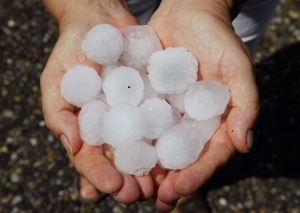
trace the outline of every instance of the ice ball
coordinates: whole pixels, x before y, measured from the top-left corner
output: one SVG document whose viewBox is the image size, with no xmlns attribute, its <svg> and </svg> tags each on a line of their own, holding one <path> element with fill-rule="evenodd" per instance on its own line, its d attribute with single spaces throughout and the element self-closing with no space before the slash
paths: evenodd
<svg viewBox="0 0 300 213">
<path fill-rule="evenodd" d="M 167 93 L 166 98 L 167 100 L 173 108 L 177 109 L 179 112 L 184 113 L 185 113 L 184 99 L 185 95 L 186 94 L 188 90 L 186 90 L 180 93 L 168 94 Z"/>
<path fill-rule="evenodd" d="M 120 149 L 127 147 L 131 144 L 141 139 L 145 133 L 146 130 L 145 123 L 140 110 L 139 107 L 126 103 L 122 103 L 115 106 L 107 113 L 102 116 L 99 121 L 99 125 L 101 130 L 101 135 L 106 142 L 111 145 L 115 148 Z"/>
<path fill-rule="evenodd" d="M 85 39 L 82 43 L 82 48 L 84 52 L 86 52 L 87 57 L 93 61 L 99 64 L 103 65 L 107 65 L 114 64 L 119 58 L 123 50 L 124 45 L 122 36 L 119 30 L 113 26 L 109 24 L 101 24 L 92 28 L 87 34 Z"/>
<path fill-rule="evenodd" d="M 186 114 L 182 117 L 181 122 L 182 123 L 186 123 L 191 124 L 192 127 L 196 129 L 199 134 L 199 138 L 202 138 L 203 142 L 205 143 L 211 138 L 214 133 L 219 127 L 221 123 L 221 116 L 215 116 L 206 120 L 199 120 L 192 118 Z"/>
<path fill-rule="evenodd" d="M 154 89 L 161 93 L 173 94 L 174 93 L 180 93 L 187 89 L 193 83 L 197 81 L 198 62 L 194 55 L 182 47 L 177 47 L 173 48 L 169 47 L 169 48 L 155 52 L 152 54 L 149 60 L 148 70 L 150 82 Z"/>
<path fill-rule="evenodd" d="M 138 176 L 147 175 L 156 164 L 158 160 L 158 159 L 155 148 L 152 146 L 141 141 L 137 141 L 127 147 L 123 149 L 117 149 L 114 153 L 115 157 L 115 161 L 114 162 L 117 169 L 122 172 L 129 174 Z"/>
<path fill-rule="evenodd" d="M 124 41 L 124 48 L 122 53 L 120 57 L 120 61 L 126 66 L 131 67 L 137 70 L 143 74 L 147 73 L 147 67 L 149 63 L 149 59 L 152 53 L 156 51 L 161 50 L 162 48 L 161 44 L 158 38 L 153 29 L 146 25 L 136 25 L 134 26 L 130 26 L 125 29 L 122 34 Z"/>
<path fill-rule="evenodd" d="M 141 102 L 143 102 L 147 100 L 147 99 L 156 98 L 158 97 L 158 92 L 154 89 L 150 83 L 150 81 L 148 77 L 148 74 L 142 74 L 141 77 L 143 81 L 144 85 L 144 94 L 143 98 Z"/>
<path fill-rule="evenodd" d="M 112 107 L 120 103 L 129 103 L 133 105 L 138 105 L 141 101 L 143 97 L 144 93 L 144 84 L 139 72 L 132 68 L 122 66 L 117 68 L 109 75 L 107 77 L 103 84 L 103 90 L 105 94 L 107 99 L 107 103 Z"/>
<path fill-rule="evenodd" d="M 184 101 L 185 108 L 186 112 L 189 116 L 198 120 L 206 120 L 215 116 L 220 115 L 224 112 L 229 101 L 230 95 L 228 87 L 224 84 L 218 81 L 214 80 L 203 80 L 195 83 L 191 86 L 185 96 Z"/>
<path fill-rule="evenodd" d="M 172 126 L 180 123 L 182 119 L 181 113 L 177 110 L 175 108 L 171 107 L 172 109 L 172 117 L 173 121 Z"/>
<path fill-rule="evenodd" d="M 92 100 L 96 100 L 101 90 L 102 85 L 102 81 L 96 70 L 90 67 L 82 65 L 77 65 L 69 70 L 64 74 L 61 82 L 60 87 L 61 94 L 66 101 L 74 106 L 81 107 L 85 104 Z"/>
<path fill-rule="evenodd" d="M 80 134 L 83 141 L 91 145 L 98 146 L 96 145 L 101 145 L 105 143 L 101 135 L 100 127 L 98 124 L 100 118 L 111 109 L 110 108 L 109 106 L 103 102 L 99 100 L 97 100 L 89 102 L 82 107 L 80 112 L 78 116 L 78 121 L 80 130 Z"/>
<path fill-rule="evenodd" d="M 164 100 L 163 100 L 156 98 L 146 100 L 143 104 L 140 105 L 140 109 L 145 121 L 147 127 L 147 131 L 145 133 L 144 137 L 151 139 L 155 139 L 159 137 L 162 132 L 168 128 L 170 128 L 173 122 L 172 115 L 172 110 L 170 105 Z"/>
<path fill-rule="evenodd" d="M 200 152 L 203 150 L 204 144 L 202 140 L 197 137 L 198 136 L 195 128 L 191 128 L 190 124 L 181 123 L 172 127 L 164 132 L 158 139 L 155 145 L 159 161 L 159 163 L 163 168 L 168 169 L 174 170 L 186 168 L 189 165 L 196 161 Z"/>
</svg>

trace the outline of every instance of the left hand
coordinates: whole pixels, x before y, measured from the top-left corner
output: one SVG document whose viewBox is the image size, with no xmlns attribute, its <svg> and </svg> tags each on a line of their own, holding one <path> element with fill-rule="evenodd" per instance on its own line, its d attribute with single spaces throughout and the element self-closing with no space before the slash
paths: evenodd
<svg viewBox="0 0 300 213">
<path fill-rule="evenodd" d="M 165 179 L 159 183 L 156 196 L 156 205 L 157 209 L 163 212 L 172 210 L 175 206 L 180 196 L 187 196 L 196 192 L 214 173 L 219 168 L 226 163 L 236 150 L 245 153 L 250 151 L 252 144 L 252 132 L 253 126 L 258 114 L 258 94 L 255 82 L 254 73 L 254 67 L 249 50 L 241 40 L 235 33 L 231 23 L 230 10 L 229 12 L 228 5 L 224 4 L 224 0 L 217 1 L 189 0 L 184 1 L 170 0 L 164 0 L 158 9 L 147 24 L 154 29 L 163 44 L 163 48 L 180 46 L 186 48 L 195 55 L 199 62 L 199 79 L 212 79 L 221 81 L 228 86 L 231 94 L 231 98 L 226 111 L 223 116 L 221 125 L 207 144 L 196 162 L 179 172 L 175 171 L 169 171 Z"/>
</svg>

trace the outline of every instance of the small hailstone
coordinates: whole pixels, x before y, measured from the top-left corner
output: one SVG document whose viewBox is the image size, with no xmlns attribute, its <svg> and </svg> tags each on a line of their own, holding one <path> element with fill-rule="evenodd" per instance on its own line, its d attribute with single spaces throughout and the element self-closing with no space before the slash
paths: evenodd
<svg viewBox="0 0 300 213">
<path fill-rule="evenodd" d="M 141 102 L 143 102 L 147 100 L 147 99 L 156 98 L 158 97 L 158 92 L 151 86 L 150 81 L 148 77 L 148 74 L 142 74 L 141 77 L 143 81 L 144 85 L 144 94 L 143 98 Z"/>
<path fill-rule="evenodd" d="M 101 130 L 101 135 L 106 142 L 111 145 L 115 148 L 121 149 L 126 147 L 136 141 L 141 139 L 145 133 L 146 129 L 144 121 L 139 107 L 126 103 L 122 103 L 115 106 L 107 113 L 102 116 L 99 121 L 99 125 Z"/>
<path fill-rule="evenodd" d="M 143 74 L 147 73 L 147 67 L 149 63 L 149 59 L 152 53 L 159 50 L 163 50 L 161 44 L 158 38 L 153 29 L 146 25 L 136 25 L 134 26 L 130 26 L 125 29 L 122 34 L 124 41 L 124 48 L 122 53 L 120 59 L 125 66 L 131 67 L 137 70 Z"/>
<path fill-rule="evenodd" d="M 120 103 L 125 103 L 123 102 L 129 103 L 136 106 L 140 103 L 143 97 L 144 93 L 144 86 L 143 81 L 138 71 L 132 68 L 122 66 L 117 68 L 109 75 L 107 77 L 103 84 L 103 90 L 106 96 L 108 104 L 112 107 Z"/>
<path fill-rule="evenodd" d="M 124 149 L 118 149 L 114 152 L 115 158 L 115 165 L 118 170 L 128 174 L 134 175 L 138 176 L 147 175 L 156 164 L 158 160 L 155 148 L 152 146 L 141 141 L 137 141 Z"/>
<path fill-rule="evenodd" d="M 82 107 L 78 117 L 78 121 L 80 130 L 80 134 L 83 141 L 91 145 L 101 145 L 105 143 L 102 137 L 101 136 L 99 126 L 97 125 L 99 120 L 103 115 L 109 111 L 110 107 L 106 104 L 100 100 L 96 100 L 94 101 L 89 102 Z"/>
<path fill-rule="evenodd" d="M 173 123 L 172 115 L 172 111 L 171 107 L 165 100 L 161 100 L 157 98 L 152 98 L 154 99 L 149 99 L 147 100 L 142 104 L 139 107 L 144 118 L 147 127 L 147 131 L 145 133 L 144 137 L 151 139 L 155 139 L 159 137 L 163 131 L 171 127 Z"/>
<path fill-rule="evenodd" d="M 181 123 L 172 127 L 164 132 L 158 139 L 155 145 L 160 165 L 164 168 L 173 170 L 182 169 L 195 162 L 198 158 L 199 153 L 201 152 L 204 146 L 203 142 L 199 139 L 197 134 L 196 129 L 192 128 L 189 124 Z"/>
<path fill-rule="evenodd" d="M 86 39 L 82 43 L 82 48 L 84 52 L 86 52 L 87 57 L 93 61 L 99 64 L 103 65 L 107 65 L 114 64 L 119 58 L 123 50 L 124 45 L 122 36 L 119 30 L 111 25 L 107 24 L 101 24 L 92 28 L 87 34 Z"/>
<path fill-rule="evenodd" d="M 179 111 L 172 107 L 172 117 L 173 121 L 172 126 L 180 123 L 182 119 L 181 113 Z"/>
<path fill-rule="evenodd" d="M 118 60 L 115 64 L 104 66 L 102 72 L 100 76 L 101 76 L 103 82 L 105 81 L 106 77 L 110 74 L 118 67 L 122 66 L 122 63 L 119 61 Z"/>
<path fill-rule="evenodd" d="M 139 140 L 147 144 L 152 145 L 152 141 L 153 143 L 152 139 L 149 139 L 144 137 L 141 139 Z"/>
<path fill-rule="evenodd" d="M 158 51 L 152 54 L 149 60 L 149 66 L 147 67 L 151 84 L 158 92 L 163 93 L 171 94 L 176 93 L 180 93 L 187 89 L 193 83 L 197 81 L 198 62 L 194 55 L 182 47 L 170 48 L 163 50 Z"/>
<path fill-rule="evenodd" d="M 224 84 L 218 81 L 214 80 L 203 80 L 195 83 L 191 86 L 185 96 L 184 101 L 185 108 L 186 112 L 189 116 L 198 120 L 205 120 L 218 115 L 221 115 L 225 110 L 230 98 L 229 88 Z"/>
<path fill-rule="evenodd" d="M 200 121 L 196 119 L 189 117 L 188 114 L 186 114 L 182 117 L 181 122 L 182 123 L 186 123 L 191 124 L 192 127 L 196 129 L 199 134 L 199 137 L 201 137 L 205 143 L 211 138 L 214 133 L 219 127 L 221 123 L 221 116 L 217 116 L 210 118 L 206 120 L 202 120 Z"/>
<path fill-rule="evenodd" d="M 167 101 L 171 104 L 170 105 L 179 111 L 179 112 L 184 113 L 185 113 L 184 99 L 185 95 L 186 94 L 188 90 L 184 90 L 186 91 L 181 92 L 183 93 L 168 94 L 166 96 Z"/>
<path fill-rule="evenodd" d="M 102 81 L 96 70 L 90 67 L 82 65 L 77 65 L 71 69 L 66 72 L 63 76 L 62 81 L 60 87 L 61 94 L 65 100 L 69 103 L 73 104 L 74 106 L 81 107 L 85 104 L 92 100 L 96 100 L 100 92 L 102 85 Z"/>
</svg>

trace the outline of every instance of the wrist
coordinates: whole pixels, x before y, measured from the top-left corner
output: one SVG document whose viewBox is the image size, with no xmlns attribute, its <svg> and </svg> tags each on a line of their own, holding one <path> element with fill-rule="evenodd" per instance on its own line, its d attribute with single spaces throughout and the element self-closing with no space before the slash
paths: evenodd
<svg viewBox="0 0 300 213">
<path fill-rule="evenodd" d="M 61 0 L 43 0 L 44 3 L 54 17 L 58 22 L 61 30 L 70 24 L 74 22 L 79 21 L 89 20 L 88 25 L 94 25 L 102 23 L 109 23 L 116 19 L 119 19 L 125 16 L 128 16 L 129 14 L 125 1 L 126 0 L 81 0 L 77 1 Z"/>
<path fill-rule="evenodd" d="M 231 14 L 233 6 L 233 0 L 183 0 L 185 1 L 179 0 L 163 0 L 160 7 L 164 7 L 164 12 L 165 14 L 176 13 L 176 11 L 181 10 L 197 11 L 201 11 L 209 13 L 212 15 L 225 22 L 228 22 L 228 24 L 231 24 L 232 18 L 231 19 Z"/>
</svg>

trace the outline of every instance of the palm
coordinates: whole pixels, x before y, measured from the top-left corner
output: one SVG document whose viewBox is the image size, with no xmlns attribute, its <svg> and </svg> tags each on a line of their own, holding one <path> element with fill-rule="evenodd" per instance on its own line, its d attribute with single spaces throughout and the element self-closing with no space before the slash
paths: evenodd
<svg viewBox="0 0 300 213">
<path fill-rule="evenodd" d="M 58 138 L 64 135 L 67 139 L 71 147 L 68 151 L 69 156 L 76 169 L 91 183 L 102 192 L 111 194 L 118 193 L 115 197 L 116 200 L 126 204 L 141 200 L 149 199 L 153 194 L 154 189 L 152 179 L 150 175 L 142 177 L 133 177 L 129 175 L 118 172 L 113 165 L 105 148 L 101 146 L 94 147 L 82 142 L 79 133 L 78 121 L 77 120 L 78 109 L 72 105 L 67 103 L 60 95 L 60 83 L 64 72 L 78 64 L 87 65 L 93 67 L 101 73 L 101 66 L 86 58 L 84 52 L 82 51 L 81 44 L 85 37 L 87 32 L 95 25 L 103 23 L 109 23 L 115 26 L 121 31 L 129 25 L 137 24 L 137 20 L 130 15 L 126 17 L 108 18 L 94 14 L 86 13 L 68 23 L 66 26 L 62 26 L 61 34 L 42 75 L 41 82 L 44 114 L 47 125 Z"/>
<path fill-rule="evenodd" d="M 248 150 L 245 144 L 246 138 L 246 133 L 252 126 L 257 114 L 258 98 L 254 80 L 252 63 L 246 47 L 233 31 L 230 23 L 227 23 L 208 12 L 196 10 L 179 9 L 166 15 L 159 9 L 152 17 L 148 24 L 154 29 L 163 44 L 164 48 L 180 46 L 184 47 L 195 55 L 199 62 L 199 79 L 213 79 L 221 81 L 229 87 L 231 94 L 231 99 L 227 109 L 223 116 L 221 125 L 207 145 L 206 145 L 197 162 L 179 172 L 170 172 L 166 178 L 161 184 L 158 190 L 158 197 L 156 204 L 161 211 L 169 210 L 172 205 L 166 204 L 178 199 L 180 194 L 185 196 L 195 192 L 212 176 L 216 169 L 223 165 L 236 150 L 247 152 Z"/>
</svg>

